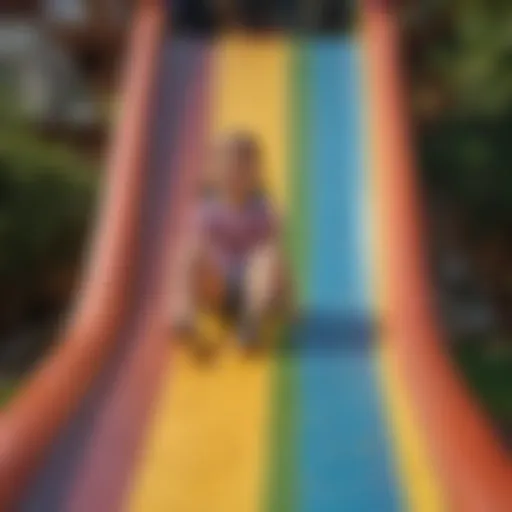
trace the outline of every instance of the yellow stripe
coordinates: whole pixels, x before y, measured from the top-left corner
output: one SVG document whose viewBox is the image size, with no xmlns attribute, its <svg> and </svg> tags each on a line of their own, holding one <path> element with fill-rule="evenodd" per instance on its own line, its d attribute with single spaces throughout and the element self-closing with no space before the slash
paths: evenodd
<svg viewBox="0 0 512 512">
<path fill-rule="evenodd" d="M 425 443 L 420 433 L 409 402 L 409 397 L 399 376 L 399 370 L 388 345 L 393 341 L 384 339 L 380 348 L 378 358 L 383 392 L 388 409 L 388 419 L 392 434 L 399 480 L 401 484 L 404 509 L 414 512 L 442 512 L 446 510 L 444 506 L 440 487 L 427 452 Z"/>
<path fill-rule="evenodd" d="M 382 333 L 377 351 L 377 361 L 382 391 L 394 450 L 399 483 L 400 483 L 404 509 L 413 512 L 441 512 L 445 510 L 442 497 L 441 487 L 428 454 L 426 443 L 417 418 L 414 414 L 413 405 L 405 387 L 400 368 L 393 355 L 393 340 Z M 394 284 L 388 282 L 384 263 L 385 259 L 376 247 L 371 253 L 375 262 L 376 302 L 377 317 L 383 322 L 385 328 L 386 319 L 385 310 L 386 290 Z M 379 238 L 379 247 L 385 247 L 385 227 L 379 224 L 378 212 L 374 216 L 376 228 L 374 238 Z M 378 190 L 374 171 L 373 205 L 378 204 Z"/>
<path fill-rule="evenodd" d="M 446 511 L 440 484 L 428 455 L 426 444 L 403 381 L 400 377 L 400 369 L 393 355 L 393 340 L 382 333 L 377 350 L 376 362 L 390 435 L 395 458 L 395 464 L 401 493 L 403 509 L 412 512 L 442 512 Z M 383 173 L 376 168 L 379 164 L 377 131 L 386 128 L 372 117 L 370 101 L 363 105 L 363 116 L 370 150 L 366 152 L 369 169 L 367 177 L 371 208 L 369 219 L 370 226 L 367 232 L 371 234 L 369 253 L 372 257 L 376 317 L 385 325 L 386 319 L 385 310 L 386 292 L 393 284 L 388 280 L 385 265 L 386 229 L 390 228 L 382 224 L 379 212 L 380 203 L 379 190 L 379 178 L 384 179 Z M 362 50 L 364 59 L 364 41 L 361 41 Z M 368 96 L 369 87 L 365 88 Z"/>
<path fill-rule="evenodd" d="M 287 83 L 290 47 L 284 40 L 277 38 L 252 38 L 239 35 L 232 37 L 221 43 L 217 61 L 218 71 L 218 84 L 215 92 L 216 116 L 214 116 L 214 128 L 217 133 L 223 133 L 238 129 L 248 129 L 258 137 L 263 147 L 263 154 L 266 161 L 266 177 L 268 185 L 280 207 L 285 207 L 287 142 Z"/>
<path fill-rule="evenodd" d="M 394 455 L 404 510 L 414 512 L 444 512 L 445 508 L 440 484 L 428 454 L 426 443 L 417 418 L 414 414 L 413 405 L 401 375 L 401 370 L 393 354 L 393 339 L 383 333 L 380 337 L 376 355 L 378 371 Z M 371 253 L 374 261 L 376 306 L 377 318 L 386 326 L 385 304 L 386 290 L 393 286 L 386 277 L 385 260 L 382 253 L 376 247 Z M 374 214 L 375 224 L 374 239 L 378 239 L 380 248 L 385 247 L 385 239 L 384 226 L 380 225 L 378 214 Z M 373 177 L 373 205 L 378 204 L 378 188 Z"/>
<path fill-rule="evenodd" d="M 393 355 L 393 341 L 387 334 L 381 334 L 376 355 L 376 362 L 391 440 L 402 498 L 403 509 L 412 512 L 445 512 L 440 485 L 428 455 L 427 449 L 410 401 L 411 399 L 404 385 L 400 369 Z M 381 306 L 385 304 L 386 291 L 392 284 L 387 281 L 383 255 L 378 252 L 377 245 L 384 248 L 385 238 L 383 226 L 379 222 L 378 215 L 374 212 L 375 225 L 377 229 L 373 229 L 375 249 L 369 252 L 373 255 L 374 273 L 377 318 L 385 325 L 386 321 L 385 309 Z M 377 180 L 373 176 L 371 192 L 374 198 L 371 204 L 378 205 L 378 187 L 374 185 Z M 379 239 L 378 245 L 375 239 Z"/>
<path fill-rule="evenodd" d="M 155 420 L 150 432 L 142 462 L 135 478 L 135 486 L 129 498 L 129 509 L 133 512 L 251 512 L 261 509 L 260 500 L 264 484 L 263 473 L 266 465 L 267 427 L 269 418 L 271 363 L 269 358 L 249 360 L 236 351 L 236 343 L 228 343 L 214 362 L 201 367 L 186 351 L 178 349 L 175 353 Z M 239 128 L 251 130 L 260 138 L 267 161 L 268 182 L 280 205 L 284 207 L 285 195 L 284 177 L 286 150 L 286 83 L 288 54 L 287 45 L 276 39 L 252 41 L 236 35 L 218 43 L 214 68 L 217 72 L 213 104 L 213 131 L 215 137 L 229 130 Z"/>
<path fill-rule="evenodd" d="M 426 445 L 410 401 L 410 397 L 405 388 L 403 380 L 400 376 L 401 372 L 393 356 L 393 340 L 381 335 L 377 352 L 377 363 L 392 445 L 394 450 L 395 460 L 403 503 L 404 510 L 415 512 L 442 512 L 446 509 L 443 505 L 441 488 L 428 455 Z M 393 284 L 385 282 L 386 271 L 382 262 L 384 259 L 376 248 L 371 253 L 375 263 L 376 299 L 375 304 L 378 318 L 385 324 L 386 320 L 385 309 L 381 305 L 385 304 L 386 290 Z M 380 248 L 385 244 L 377 212 L 374 216 L 377 234 L 373 238 L 380 238 Z M 378 187 L 375 186 L 373 192 L 374 199 L 371 204 L 378 204 Z"/>
</svg>

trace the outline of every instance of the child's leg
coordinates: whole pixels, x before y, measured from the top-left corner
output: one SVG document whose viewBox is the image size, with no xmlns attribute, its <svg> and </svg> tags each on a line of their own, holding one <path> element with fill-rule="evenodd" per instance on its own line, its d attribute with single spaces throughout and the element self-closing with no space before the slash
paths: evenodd
<svg viewBox="0 0 512 512">
<path fill-rule="evenodd" d="M 207 254 L 203 253 L 202 257 L 198 261 L 196 265 L 193 286 L 193 298 L 196 305 L 208 310 L 220 310 L 224 306 L 227 290 L 227 285 L 225 273 L 215 259 L 209 258 Z"/>
<path fill-rule="evenodd" d="M 243 294 L 242 314 L 242 320 L 253 326 L 257 325 L 266 314 L 274 309 L 278 301 L 284 297 L 285 291 L 285 283 L 282 264 L 281 254 L 277 244 L 270 243 L 258 248 L 251 257 L 246 270 Z"/>
<path fill-rule="evenodd" d="M 185 268 L 183 273 L 180 293 L 176 309 L 176 323 L 179 328 L 189 329 L 193 328 L 199 308 L 210 310 L 214 310 L 219 309 L 225 300 L 226 288 L 225 278 L 220 268 L 213 259 L 209 258 L 206 252 L 202 252 L 196 254 Z"/>
</svg>

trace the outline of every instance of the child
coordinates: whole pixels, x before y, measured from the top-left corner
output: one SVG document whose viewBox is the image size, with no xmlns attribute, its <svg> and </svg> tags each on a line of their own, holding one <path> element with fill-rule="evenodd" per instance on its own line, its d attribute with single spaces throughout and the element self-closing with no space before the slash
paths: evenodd
<svg viewBox="0 0 512 512">
<path fill-rule="evenodd" d="M 216 311 L 234 316 L 238 325 L 240 341 L 247 344 L 255 341 L 262 317 L 270 310 L 284 304 L 286 290 L 280 250 L 278 221 L 266 195 L 262 182 L 262 162 L 260 146 L 251 134 L 236 132 L 226 137 L 219 145 L 214 156 L 214 172 L 212 181 L 200 200 L 199 213 L 187 259 L 189 263 L 181 308 L 179 312 L 177 328 L 190 334 L 195 324 L 195 314 L 198 308 Z"/>
</svg>

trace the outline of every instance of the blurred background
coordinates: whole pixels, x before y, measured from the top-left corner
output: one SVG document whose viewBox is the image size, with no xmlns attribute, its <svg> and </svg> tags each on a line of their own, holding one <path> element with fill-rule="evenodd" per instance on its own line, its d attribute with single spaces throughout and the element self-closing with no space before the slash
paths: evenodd
<svg viewBox="0 0 512 512">
<path fill-rule="evenodd" d="M 0 400 L 4 404 L 16 389 L 20 380 L 46 352 L 54 340 L 59 321 L 71 301 L 93 210 L 96 185 L 101 169 L 108 128 L 115 112 L 118 67 L 123 53 L 125 35 L 130 13 L 128 2 L 116 0 L 1 0 L 0 5 Z"/>
<path fill-rule="evenodd" d="M 0 0 L 0 403 L 3 407 L 24 377 L 51 347 L 61 319 L 70 305 L 89 231 L 109 128 L 116 112 L 116 92 L 132 5 L 128 0 Z M 427 221 L 426 244 L 429 251 L 432 281 L 450 352 L 476 394 L 512 446 L 512 134 L 512 2 L 475 0 L 456 2 L 418 0 L 404 3 L 399 13 L 402 32 L 403 58 L 416 154 Z M 345 3 L 334 0 L 286 0 L 276 1 L 175 0 L 174 29 L 205 34 L 236 24 L 252 29 L 283 28 L 325 35 L 351 29 L 356 20 Z"/>
</svg>

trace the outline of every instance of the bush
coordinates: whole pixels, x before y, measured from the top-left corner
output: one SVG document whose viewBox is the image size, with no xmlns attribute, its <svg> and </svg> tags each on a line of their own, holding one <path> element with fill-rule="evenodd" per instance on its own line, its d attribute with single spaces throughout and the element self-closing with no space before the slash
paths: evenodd
<svg viewBox="0 0 512 512">
<path fill-rule="evenodd" d="M 72 277 L 82 245 L 91 207 L 94 185 L 92 166 L 76 155 L 54 143 L 45 142 L 35 135 L 22 123 L 11 117 L 0 125 L 0 248 L 0 329 L 10 326 L 37 311 L 57 306 L 67 295 Z"/>
</svg>

